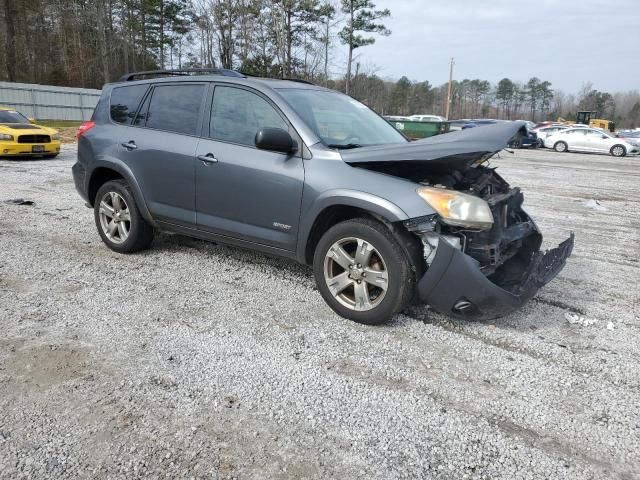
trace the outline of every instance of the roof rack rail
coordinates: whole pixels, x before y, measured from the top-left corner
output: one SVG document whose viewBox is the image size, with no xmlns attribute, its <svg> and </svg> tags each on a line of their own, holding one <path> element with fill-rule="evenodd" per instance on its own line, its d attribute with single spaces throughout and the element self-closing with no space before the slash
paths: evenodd
<svg viewBox="0 0 640 480">
<path fill-rule="evenodd" d="M 295 78 L 284 78 L 281 80 L 291 81 L 305 84 L 314 85 L 316 85 L 312 82 L 307 80 Z"/>
<path fill-rule="evenodd" d="M 119 78 L 118 82 L 123 82 L 155 77 L 166 76 L 185 76 L 201 74 L 216 74 L 230 77 L 245 78 L 247 77 L 243 74 L 233 70 L 218 68 L 189 68 L 185 69 L 159 70 L 144 71 L 128 73 Z"/>
</svg>

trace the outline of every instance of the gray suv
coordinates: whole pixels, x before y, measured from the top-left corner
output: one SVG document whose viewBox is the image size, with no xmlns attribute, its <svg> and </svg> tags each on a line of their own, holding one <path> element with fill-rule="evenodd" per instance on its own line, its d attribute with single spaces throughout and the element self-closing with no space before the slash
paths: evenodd
<svg viewBox="0 0 640 480">
<path fill-rule="evenodd" d="M 97 229 L 105 244 L 116 252 L 129 253 L 150 247 L 156 229 L 258 250 L 312 264 L 319 292 L 332 309 L 342 316 L 365 324 L 383 323 L 412 301 L 427 303 L 440 312 L 464 318 L 494 318 L 516 310 L 562 269 L 573 247 L 573 235 L 556 248 L 544 253 L 540 251 L 542 236 L 532 219 L 522 210 L 523 196 L 519 188 L 511 188 L 487 162 L 514 138 L 527 133 L 522 123 L 506 122 L 411 142 L 365 105 L 340 93 L 300 81 L 251 78 L 230 70 L 146 72 L 126 75 L 120 81 L 105 86 L 91 121 L 80 126 L 77 163 L 72 167 L 76 188 L 94 212 Z"/>
</svg>

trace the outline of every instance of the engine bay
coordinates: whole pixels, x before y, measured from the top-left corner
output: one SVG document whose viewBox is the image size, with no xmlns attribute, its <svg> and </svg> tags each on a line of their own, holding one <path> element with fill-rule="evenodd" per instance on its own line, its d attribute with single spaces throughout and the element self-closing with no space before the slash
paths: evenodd
<svg viewBox="0 0 640 480">
<path fill-rule="evenodd" d="M 519 187 L 512 187 L 496 172 L 495 168 L 481 165 L 467 168 L 464 172 L 456 170 L 445 173 L 434 172 L 420 181 L 421 185 L 453 190 L 479 197 L 486 201 L 490 208 L 494 221 L 490 229 L 482 230 L 451 226 L 438 220 L 437 216 L 407 225 L 408 229 L 421 236 L 425 249 L 425 260 L 428 265 L 434 254 L 440 239 L 444 239 L 478 262 L 480 270 L 495 283 L 499 284 L 506 288 L 519 283 L 533 255 L 539 250 L 542 238 L 533 221 L 522 208 L 524 197 Z"/>
</svg>

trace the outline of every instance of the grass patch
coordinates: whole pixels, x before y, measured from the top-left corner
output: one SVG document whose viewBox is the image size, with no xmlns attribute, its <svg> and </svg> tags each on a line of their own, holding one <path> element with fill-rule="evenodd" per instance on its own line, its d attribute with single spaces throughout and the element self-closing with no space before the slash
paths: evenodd
<svg viewBox="0 0 640 480">
<path fill-rule="evenodd" d="M 63 128 L 67 127 L 72 128 L 78 128 L 82 122 L 81 121 L 67 120 L 47 120 L 45 119 L 41 120 L 39 119 L 34 122 L 38 125 L 54 128 Z"/>
<path fill-rule="evenodd" d="M 76 127 L 52 127 L 58 129 L 61 139 L 61 143 L 73 143 L 76 141 L 76 137 L 75 137 L 77 129 Z"/>
</svg>

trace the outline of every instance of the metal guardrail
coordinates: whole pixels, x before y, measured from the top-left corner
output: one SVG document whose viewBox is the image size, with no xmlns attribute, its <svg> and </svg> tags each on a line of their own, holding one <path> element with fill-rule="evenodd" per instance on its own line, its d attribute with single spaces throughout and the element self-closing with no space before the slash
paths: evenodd
<svg viewBox="0 0 640 480">
<path fill-rule="evenodd" d="M 101 90 L 31 84 L 4 82 L 0 82 L 0 106 L 14 107 L 26 116 L 38 119 L 57 120 L 67 120 L 84 121 L 90 118 L 101 94 Z"/>
</svg>

